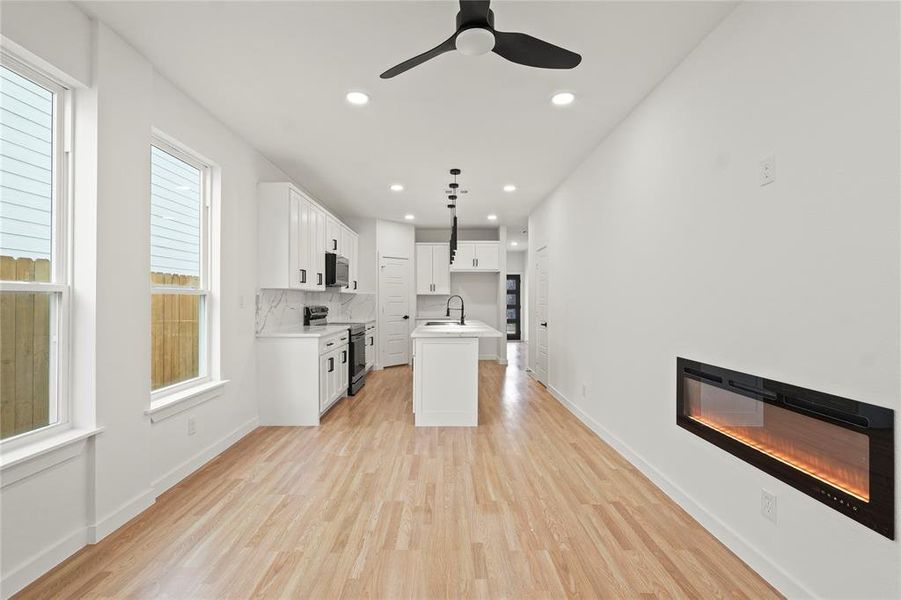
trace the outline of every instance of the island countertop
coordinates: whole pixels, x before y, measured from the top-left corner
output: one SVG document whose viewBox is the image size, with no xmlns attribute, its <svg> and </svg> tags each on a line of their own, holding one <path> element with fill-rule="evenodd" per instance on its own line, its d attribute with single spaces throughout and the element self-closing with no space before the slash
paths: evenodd
<svg viewBox="0 0 901 600">
<path fill-rule="evenodd" d="M 411 338 L 441 338 L 445 337 L 468 338 L 495 338 L 504 337 L 501 332 L 480 321 L 467 319 L 464 325 L 460 325 L 458 321 L 449 321 L 445 322 L 444 319 L 434 319 L 434 321 L 442 321 L 442 325 L 420 325 L 415 328 L 411 334 Z"/>
</svg>

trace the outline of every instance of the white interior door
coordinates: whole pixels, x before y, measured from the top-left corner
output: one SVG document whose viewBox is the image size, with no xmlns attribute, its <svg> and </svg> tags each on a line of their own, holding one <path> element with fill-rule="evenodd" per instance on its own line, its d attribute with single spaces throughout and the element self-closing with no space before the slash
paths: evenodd
<svg viewBox="0 0 901 600">
<path fill-rule="evenodd" d="M 536 297 L 535 318 L 536 322 L 535 333 L 535 350 L 536 354 L 535 373 L 539 381 L 548 386 L 548 368 L 549 358 L 548 335 L 548 324 L 547 320 L 548 308 L 548 258 L 547 247 L 543 247 L 537 251 L 535 272 L 536 280 Z"/>
<path fill-rule="evenodd" d="M 411 279 L 409 259 L 386 257 L 381 259 L 379 274 L 379 294 L 381 298 L 381 311 L 379 324 L 381 351 L 381 366 L 385 367 L 408 363 L 410 342 L 410 293 Z"/>
</svg>

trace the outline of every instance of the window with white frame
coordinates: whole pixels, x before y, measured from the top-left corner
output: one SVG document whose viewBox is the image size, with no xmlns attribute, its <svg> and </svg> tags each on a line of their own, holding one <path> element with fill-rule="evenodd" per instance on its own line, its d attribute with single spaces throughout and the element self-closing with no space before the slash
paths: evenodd
<svg viewBox="0 0 901 600">
<path fill-rule="evenodd" d="M 0 56 L 0 440 L 8 443 L 25 435 L 67 424 L 69 410 L 66 373 L 68 308 L 67 213 L 69 145 L 66 118 L 70 93 L 64 86 L 3 52 Z"/>
<path fill-rule="evenodd" d="M 160 140 L 155 140 L 151 148 L 151 244 L 150 271 L 152 296 L 151 307 L 151 368 L 153 397 L 159 397 L 209 380 L 210 298 L 209 290 L 210 170 L 201 160 Z"/>
</svg>

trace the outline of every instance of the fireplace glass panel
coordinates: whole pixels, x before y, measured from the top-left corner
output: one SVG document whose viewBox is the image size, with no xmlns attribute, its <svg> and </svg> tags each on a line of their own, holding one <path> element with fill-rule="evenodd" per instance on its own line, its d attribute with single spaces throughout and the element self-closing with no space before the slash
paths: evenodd
<svg viewBox="0 0 901 600">
<path fill-rule="evenodd" d="M 870 487 L 869 440 L 866 435 L 697 380 L 685 376 L 683 380 L 684 408 L 687 417 L 757 450 L 866 502 L 870 501 Z"/>
</svg>

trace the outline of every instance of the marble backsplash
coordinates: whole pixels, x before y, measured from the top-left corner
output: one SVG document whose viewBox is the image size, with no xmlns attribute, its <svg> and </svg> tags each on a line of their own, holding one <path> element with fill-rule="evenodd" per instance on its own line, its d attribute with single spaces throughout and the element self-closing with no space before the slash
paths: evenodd
<svg viewBox="0 0 901 600">
<path fill-rule="evenodd" d="M 332 322 L 351 321 L 365 321 L 374 320 L 376 316 L 376 294 L 343 294 L 335 292 L 307 292 L 294 290 L 264 289 L 258 292 L 256 303 L 256 333 L 276 330 L 301 324 L 303 320 L 303 310 L 306 305 L 323 305 L 329 308 L 328 320 Z"/>
</svg>

